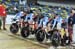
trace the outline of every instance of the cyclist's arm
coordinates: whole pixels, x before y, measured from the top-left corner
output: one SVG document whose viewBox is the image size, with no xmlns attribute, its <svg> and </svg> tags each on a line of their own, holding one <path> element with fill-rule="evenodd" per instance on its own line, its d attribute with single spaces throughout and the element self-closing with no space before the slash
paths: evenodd
<svg viewBox="0 0 75 49">
<path fill-rule="evenodd" d="M 42 24 L 43 20 L 43 19 L 41 19 L 39 24 L 38 25 L 39 28 Z"/>
<path fill-rule="evenodd" d="M 54 23 L 53 24 L 52 29 L 55 27 L 56 23 L 56 21 L 58 20 L 54 19 Z"/>
</svg>

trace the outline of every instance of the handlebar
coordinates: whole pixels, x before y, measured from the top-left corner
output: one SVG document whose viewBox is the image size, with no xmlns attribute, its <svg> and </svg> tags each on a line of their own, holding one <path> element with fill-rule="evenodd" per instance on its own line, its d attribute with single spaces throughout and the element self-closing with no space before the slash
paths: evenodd
<svg viewBox="0 0 75 49">
<path fill-rule="evenodd" d="M 13 19 L 11 20 L 16 21 L 18 19 Z"/>
</svg>

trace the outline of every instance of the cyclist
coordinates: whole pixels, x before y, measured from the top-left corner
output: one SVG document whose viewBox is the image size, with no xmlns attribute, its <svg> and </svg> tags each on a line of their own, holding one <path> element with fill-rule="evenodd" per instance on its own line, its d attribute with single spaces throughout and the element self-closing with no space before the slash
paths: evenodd
<svg viewBox="0 0 75 49">
<path fill-rule="evenodd" d="M 41 19 L 39 21 L 38 27 L 42 27 L 47 33 L 47 24 L 49 20 L 48 16 L 44 15 L 45 16 L 42 15 Z"/>
</svg>

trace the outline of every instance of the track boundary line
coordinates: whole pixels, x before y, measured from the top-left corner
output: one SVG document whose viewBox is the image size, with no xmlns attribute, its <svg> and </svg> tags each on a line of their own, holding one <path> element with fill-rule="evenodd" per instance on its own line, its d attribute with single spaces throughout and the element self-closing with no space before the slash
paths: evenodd
<svg viewBox="0 0 75 49">
<path fill-rule="evenodd" d="M 7 35 L 15 38 L 18 39 L 25 41 L 27 41 L 34 44 L 45 48 L 49 48 L 50 46 L 44 44 L 34 41 L 30 40 L 26 38 L 24 38 L 19 35 L 15 35 L 11 33 L 11 35 L 9 35 L 9 33 L 10 31 L 5 32 L 7 31 L 2 31 L 3 33 Z M 8 33 L 7 34 L 7 32 L 8 32 Z"/>
</svg>

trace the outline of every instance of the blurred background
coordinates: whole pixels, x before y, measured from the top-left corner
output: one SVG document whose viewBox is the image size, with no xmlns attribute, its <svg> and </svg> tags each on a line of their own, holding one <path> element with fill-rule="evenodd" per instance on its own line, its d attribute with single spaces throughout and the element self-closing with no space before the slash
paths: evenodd
<svg viewBox="0 0 75 49">
<path fill-rule="evenodd" d="M 19 10 L 24 10 L 25 9 L 29 7 L 27 6 L 33 7 L 33 5 L 39 5 L 40 6 L 48 4 L 46 5 L 49 6 L 60 6 L 70 7 L 71 4 L 71 7 L 75 7 L 74 4 L 75 4 L 75 0 L 0 0 L 0 2 L 6 3 L 5 4 L 7 9 L 6 10 L 8 14 L 7 16 L 6 23 L 6 24 L 10 24 L 11 22 L 11 18 L 14 17 L 15 13 L 16 15 L 16 10 L 21 11 Z M 45 3 L 47 4 L 44 4 Z M 61 5 L 61 4 L 62 4 L 63 5 Z M 9 21 L 8 22 L 8 20 L 9 20 Z"/>
</svg>

